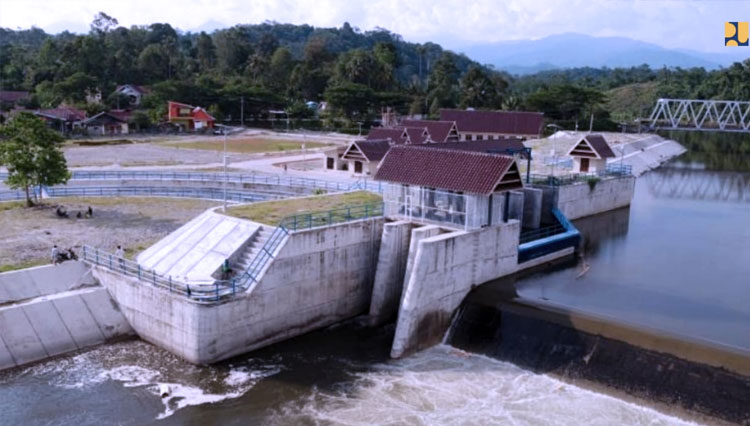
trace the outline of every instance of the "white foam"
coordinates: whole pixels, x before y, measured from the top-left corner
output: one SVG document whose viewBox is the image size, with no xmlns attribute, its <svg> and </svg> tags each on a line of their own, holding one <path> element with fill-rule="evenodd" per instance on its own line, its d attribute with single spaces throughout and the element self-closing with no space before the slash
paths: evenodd
<svg viewBox="0 0 750 426">
<path fill-rule="evenodd" d="M 359 374 L 351 387 L 337 392 L 325 392 L 317 391 L 302 403 L 287 404 L 273 420 L 278 424 L 307 422 L 355 425 L 384 424 L 423 424 L 427 425 L 482 424 L 564 425 L 573 424 L 603 425 L 616 424 L 683 425 L 691 424 L 638 405 L 576 387 L 547 376 L 535 374 L 508 363 L 461 352 L 447 346 L 439 346 L 405 359 L 380 365 L 373 371 Z"/>
</svg>

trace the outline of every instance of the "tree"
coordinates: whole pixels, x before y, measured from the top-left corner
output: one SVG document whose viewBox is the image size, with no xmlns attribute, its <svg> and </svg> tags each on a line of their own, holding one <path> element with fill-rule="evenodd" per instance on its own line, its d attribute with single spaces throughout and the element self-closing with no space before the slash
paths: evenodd
<svg viewBox="0 0 750 426">
<path fill-rule="evenodd" d="M 462 77 L 460 81 L 460 106 L 463 108 L 469 107 L 480 108 L 499 108 L 502 103 L 502 96 L 501 91 L 496 86 L 494 81 L 480 67 L 472 66 Z"/>
<path fill-rule="evenodd" d="M 70 176 L 64 155 L 57 145 L 64 140 L 59 133 L 49 129 L 43 121 L 32 114 L 23 112 L 0 129 L 0 164 L 5 165 L 9 173 L 6 183 L 9 187 L 24 190 L 26 194 L 27 206 L 33 205 L 30 194 L 31 188 L 36 187 L 49 186 L 67 182 Z"/>
</svg>

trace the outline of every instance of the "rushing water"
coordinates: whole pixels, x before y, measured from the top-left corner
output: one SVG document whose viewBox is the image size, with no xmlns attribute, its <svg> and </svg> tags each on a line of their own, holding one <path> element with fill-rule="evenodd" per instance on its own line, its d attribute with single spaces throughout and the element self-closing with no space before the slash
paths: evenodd
<svg viewBox="0 0 750 426">
<path fill-rule="evenodd" d="M 208 368 L 193 366 L 145 342 L 133 340 L 47 361 L 33 366 L 0 373 L 0 425 L 74 425 L 335 424 L 358 425 L 383 424 L 443 424 L 596 425 L 625 424 L 676 425 L 686 421 L 620 399 L 567 384 L 546 375 L 530 373 L 511 364 L 461 352 L 444 344 L 399 361 L 387 358 L 394 326 L 371 329 L 351 323 L 302 336 Z M 579 279 L 580 263 L 547 270 L 514 282 L 519 296 L 562 304 L 743 349 L 750 343 L 750 226 L 750 194 L 728 190 L 725 186 L 700 186 L 721 173 L 747 183 L 748 174 L 729 170 L 699 171 L 692 162 L 689 169 L 666 169 L 638 179 L 633 207 L 577 222 L 585 236 L 584 259 L 591 269 Z M 159 396 L 166 386 L 170 395 Z"/>
</svg>

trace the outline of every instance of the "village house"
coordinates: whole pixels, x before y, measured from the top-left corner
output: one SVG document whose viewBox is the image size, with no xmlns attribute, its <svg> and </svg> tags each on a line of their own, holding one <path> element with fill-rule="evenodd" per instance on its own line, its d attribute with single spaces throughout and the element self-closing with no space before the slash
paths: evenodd
<svg viewBox="0 0 750 426">
<path fill-rule="evenodd" d="M 125 111 L 116 111 L 103 112 L 81 121 L 81 126 L 84 127 L 89 135 L 94 135 L 98 136 L 128 134 L 129 132 L 129 126 L 128 122 L 129 118 L 129 114 Z"/>
<path fill-rule="evenodd" d="M 38 110 L 34 112 L 35 115 L 45 120 L 50 127 L 63 133 L 68 133 L 81 126 L 80 122 L 86 119 L 86 115 L 84 111 L 70 106 L 61 105 L 56 108 Z"/>
<path fill-rule="evenodd" d="M 127 96 L 129 98 L 129 102 L 131 106 L 136 106 L 140 105 L 143 97 L 152 92 L 149 88 L 144 86 L 131 84 L 127 84 L 123 85 L 118 85 L 114 92 Z M 124 105 L 120 106 L 124 108 Z"/>
<path fill-rule="evenodd" d="M 381 161 L 393 144 L 390 140 L 383 139 L 383 140 L 362 140 L 352 142 L 347 148 L 342 156 L 342 160 L 348 162 L 347 170 L 350 170 L 353 174 L 360 175 L 374 175 Z"/>
<path fill-rule="evenodd" d="M 498 224 L 508 219 L 507 209 L 509 192 L 524 188 L 515 158 L 506 155 L 445 149 L 414 145 L 392 146 L 383 159 L 375 176 L 376 180 L 387 183 L 383 196 L 386 216 L 421 222 L 431 222 L 462 229 L 474 229 Z"/>
<path fill-rule="evenodd" d="M 18 104 L 20 101 L 29 99 L 29 92 L 23 91 L 10 91 L 0 90 L 0 107 L 12 107 Z"/>
<path fill-rule="evenodd" d="M 400 126 L 396 127 L 384 128 L 385 127 L 372 128 L 366 137 L 367 140 L 389 140 L 396 144 L 422 144 L 432 142 L 431 136 L 427 128 L 423 126 L 411 127 Z"/>
<path fill-rule="evenodd" d="M 440 109 L 440 121 L 455 121 L 460 140 L 481 140 L 511 137 L 518 137 L 526 139 L 535 139 L 541 136 L 543 125 L 543 114 L 536 112 L 502 111 L 484 111 L 472 110 Z"/>
<path fill-rule="evenodd" d="M 587 134 L 572 146 L 568 152 L 567 155 L 573 158 L 573 171 L 583 173 L 592 173 L 605 171 L 607 167 L 607 159 L 615 157 L 614 153 L 610 146 L 603 136 L 598 134 Z"/>
<path fill-rule="evenodd" d="M 211 115 L 203 108 L 190 105 L 173 101 L 168 101 L 168 121 L 177 126 L 184 131 L 190 131 L 204 129 L 210 129 L 214 127 L 215 122 L 215 118 Z"/>
</svg>

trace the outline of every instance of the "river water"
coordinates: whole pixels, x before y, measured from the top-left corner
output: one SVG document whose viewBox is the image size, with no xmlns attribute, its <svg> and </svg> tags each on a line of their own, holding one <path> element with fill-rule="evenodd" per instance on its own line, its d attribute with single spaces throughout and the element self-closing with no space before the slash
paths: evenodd
<svg viewBox="0 0 750 426">
<path fill-rule="evenodd" d="M 510 364 L 441 345 L 402 360 L 388 359 L 394 326 L 371 329 L 354 322 L 305 335 L 211 367 L 193 366 L 160 349 L 139 340 L 125 341 L 0 374 L 0 425 L 144 425 L 267 424 L 426 425 L 439 424 L 600 425 L 623 424 L 671 425 L 690 424 L 690 420 L 680 419 L 631 402 L 568 384 L 546 375 L 528 372 Z M 750 178 L 747 172 L 728 170 L 707 170 L 692 158 L 690 163 L 677 163 L 639 179 L 632 207 L 576 223 L 586 237 L 583 259 L 591 268 L 579 279 L 580 263 L 566 267 L 556 266 L 515 281 L 519 296 L 568 305 L 740 349 L 749 349 L 750 337 L 750 196 L 740 184 L 734 192 L 719 183 Z M 169 387 L 170 395 L 162 399 L 159 388 Z"/>
</svg>

